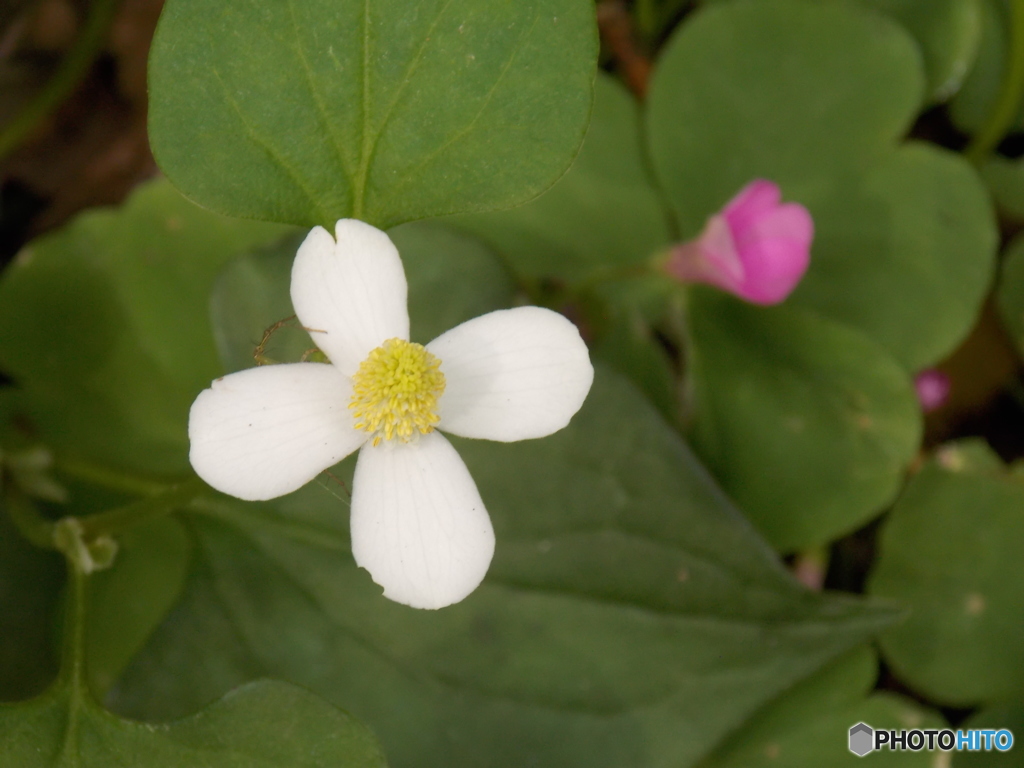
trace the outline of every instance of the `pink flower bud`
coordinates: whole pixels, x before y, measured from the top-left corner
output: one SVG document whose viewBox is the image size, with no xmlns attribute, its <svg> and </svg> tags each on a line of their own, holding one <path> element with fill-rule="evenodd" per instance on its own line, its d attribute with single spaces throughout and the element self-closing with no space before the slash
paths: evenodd
<svg viewBox="0 0 1024 768">
<path fill-rule="evenodd" d="M 699 282 L 714 285 L 752 303 L 767 305 L 780 303 L 791 293 L 808 268 L 813 234 L 813 221 L 807 209 L 796 203 L 781 204 L 781 191 L 774 182 L 758 179 L 745 186 L 721 211 L 710 218 L 700 236 L 673 248 L 663 268 L 671 277 L 684 282 Z"/>
<path fill-rule="evenodd" d="M 922 409 L 926 413 L 934 411 L 941 407 L 947 399 L 951 388 L 951 382 L 947 375 L 936 369 L 928 369 L 918 374 L 915 380 L 915 387 Z"/>
</svg>

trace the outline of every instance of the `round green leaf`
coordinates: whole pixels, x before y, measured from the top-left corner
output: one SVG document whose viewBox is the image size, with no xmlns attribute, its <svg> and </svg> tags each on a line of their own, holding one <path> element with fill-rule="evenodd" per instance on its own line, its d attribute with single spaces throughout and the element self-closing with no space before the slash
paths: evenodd
<svg viewBox="0 0 1024 768">
<path fill-rule="evenodd" d="M 28 245 L 0 279 L 0 369 L 11 375 L 24 391 L 26 405 L 44 441 L 54 449 L 122 469 L 171 474 L 187 471 L 187 412 L 196 394 L 222 371 L 213 344 L 207 306 L 209 290 L 219 269 L 229 257 L 280 236 L 286 230 L 276 225 L 230 220 L 200 209 L 180 196 L 168 183 L 161 181 L 142 187 L 121 209 L 86 212 L 62 229 Z"/>
<path fill-rule="evenodd" d="M 797 685 L 760 711 L 738 732 L 732 736 L 712 755 L 700 764 L 700 768 L 808 768 L 812 766 L 861 766 L 860 759 L 848 750 L 846 734 L 851 726 L 859 722 L 865 722 L 876 728 L 940 728 L 946 725 L 941 716 L 920 706 L 908 698 L 887 693 L 868 695 L 877 677 L 877 660 L 874 652 L 863 646 L 847 654 Z M 871 755 L 871 764 L 899 768 L 935 768 L 935 753 L 882 751 Z"/>
<path fill-rule="evenodd" d="M 675 211 L 683 237 L 690 237 L 743 186 L 758 176 L 780 183 L 785 197 L 806 205 L 817 227 L 809 272 L 792 300 L 867 332 L 912 371 L 926 366 L 947 355 L 973 325 L 991 277 L 997 236 L 991 205 L 973 170 L 963 159 L 945 151 L 916 144 L 898 148 L 895 142 L 908 128 L 921 103 L 923 86 L 918 50 L 905 32 L 883 16 L 850 2 L 814 3 L 795 0 L 723 3 L 693 15 L 668 44 L 652 84 L 649 102 L 649 131 L 653 166 Z"/>
<path fill-rule="evenodd" d="M 844 2 L 821 3 L 798 0 L 763 0 L 725 3 L 694 13 L 674 34 L 662 54 L 649 91 L 648 131 L 653 167 L 676 213 L 683 236 L 697 234 L 708 217 L 756 175 L 774 180 L 799 199 L 820 182 L 864 168 L 885 155 L 909 127 L 921 103 L 924 86 L 920 55 L 914 42 L 897 24 L 857 4 Z"/>
<path fill-rule="evenodd" d="M 988 188 L 1000 212 L 1006 217 L 1015 221 L 1024 221 L 1024 161 L 1008 159 L 998 155 L 991 155 L 980 169 L 981 176 Z"/>
<path fill-rule="evenodd" d="M 923 55 L 930 96 L 936 101 L 945 101 L 959 90 L 978 53 L 982 26 L 980 0 L 859 0 L 864 4 L 887 14 L 899 22 L 917 40 Z M 704 0 L 706 5 L 731 0 Z"/>
<path fill-rule="evenodd" d="M 253 3 L 248 0 L 169 0 L 154 39 L 150 62 L 150 136 L 157 162 L 177 187 L 200 204 L 231 215 L 332 228 L 336 219 L 353 216 L 384 229 L 408 220 L 463 211 L 497 209 L 525 202 L 554 183 L 575 157 L 590 113 L 597 48 L 593 7 L 589 0 L 439 0 L 412 4 L 399 0 L 306 0 L 302 2 Z"/>
<path fill-rule="evenodd" d="M 936 101 L 945 101 L 959 90 L 978 53 L 982 26 L 980 3 L 985 0 L 863 0 L 868 4 L 889 14 L 904 25 L 920 44 L 924 57 L 930 95 Z"/>
<path fill-rule="evenodd" d="M 1024 732 L 1024 702 L 1018 701 L 987 707 L 974 714 L 963 723 L 962 728 L 993 729 L 1009 729 L 1014 735 L 1015 742 L 1012 749 L 1006 752 L 993 751 L 965 752 L 957 753 L 953 761 L 954 768 L 1024 768 L 1024 749 L 1020 748 L 1019 740 Z"/>
<path fill-rule="evenodd" d="M 1004 256 L 998 292 L 996 296 L 998 309 L 1005 327 L 1020 354 L 1024 356 L 1024 236 L 1018 236 L 1009 245 Z"/>
<path fill-rule="evenodd" d="M 1024 485 L 998 470 L 976 468 L 977 462 L 963 460 L 956 446 L 944 449 L 913 478 L 895 506 L 883 530 L 880 545 L 881 552 L 868 584 L 871 594 L 896 599 L 911 609 L 907 620 L 883 634 L 880 641 L 887 661 L 904 682 L 936 702 L 959 705 L 998 700 L 1024 691 L 1024 574 L 1018 565 L 1024 545 Z"/>
<path fill-rule="evenodd" d="M 978 0 L 981 13 L 981 37 L 976 58 L 959 92 L 951 101 L 949 107 L 950 118 L 961 131 L 970 134 L 979 130 L 991 113 L 997 101 L 1006 65 L 1009 31 L 1009 3 L 1004 0 Z M 1018 129 L 1024 124 L 1024 105 L 1014 124 Z"/>
<path fill-rule="evenodd" d="M 925 144 L 911 143 L 859 177 L 840 180 L 807 201 L 817 228 L 811 268 L 792 296 L 792 301 L 861 329 L 884 346 L 911 371 L 920 370 L 940 360 L 956 347 L 973 327 L 993 279 L 999 234 L 989 198 L 975 171 L 961 157 Z"/>
<path fill-rule="evenodd" d="M 145 766 L 149 768 L 179 768 L 200 765 L 207 768 L 383 768 L 386 763 L 371 732 L 349 716 L 303 690 L 278 682 L 264 681 L 245 686 L 193 716 L 169 725 L 148 725 L 121 720 L 100 709 L 92 700 L 75 693 L 66 682 L 38 699 L 19 705 L 0 706 L 0 760 L 5 765 L 20 768 L 55 768 L 67 766 Z"/>
<path fill-rule="evenodd" d="M 642 263 L 670 241 L 670 232 L 662 201 L 651 183 L 642 153 L 637 104 L 624 88 L 608 75 L 600 74 L 596 80 L 594 113 L 580 154 L 573 166 L 551 190 L 525 206 L 503 212 L 457 217 L 454 223 L 477 234 L 501 252 L 518 273 L 534 279 L 555 278 L 574 283 L 601 269 Z"/>
<path fill-rule="evenodd" d="M 691 337 L 689 368 L 694 399 L 692 433 L 696 449 L 725 488 L 766 537 L 781 551 L 820 545 L 857 528 L 884 507 L 900 486 L 904 469 L 916 452 L 921 436 L 920 408 L 906 372 L 882 349 L 855 330 L 793 307 L 756 308 L 709 289 L 694 289 L 688 309 Z"/>
</svg>

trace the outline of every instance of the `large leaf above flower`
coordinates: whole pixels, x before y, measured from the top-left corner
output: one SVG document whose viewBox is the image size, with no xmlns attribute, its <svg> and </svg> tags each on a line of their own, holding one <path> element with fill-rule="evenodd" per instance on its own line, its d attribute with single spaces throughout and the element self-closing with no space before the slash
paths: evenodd
<svg viewBox="0 0 1024 768">
<path fill-rule="evenodd" d="M 401 0 L 312 0 L 266 3 L 230 0 L 211 6 L 204 0 L 169 0 L 152 46 L 150 136 L 157 161 L 175 184 L 190 198 L 215 210 L 232 215 L 332 228 L 336 219 L 353 216 L 385 229 L 408 220 L 462 211 L 497 209 L 522 203 L 549 187 L 564 172 L 577 152 L 589 117 L 597 49 L 593 4 L 588 0 L 431 0 L 414 4 Z"/>
</svg>

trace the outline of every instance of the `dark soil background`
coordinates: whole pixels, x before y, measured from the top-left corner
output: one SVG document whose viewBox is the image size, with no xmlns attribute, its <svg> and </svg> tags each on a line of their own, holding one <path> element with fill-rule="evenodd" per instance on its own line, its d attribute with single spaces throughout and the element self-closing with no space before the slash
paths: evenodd
<svg viewBox="0 0 1024 768">
<path fill-rule="evenodd" d="M 153 32 L 163 4 L 162 0 L 122 0 L 85 75 L 48 116 L 44 117 L 6 157 L 0 157 L 0 265 L 9 261 L 26 241 L 57 226 L 84 208 L 119 203 L 136 184 L 158 172 L 146 140 L 146 61 Z M 88 0 L 0 0 L 0 133 L 9 128 L 16 116 L 39 96 L 77 40 L 90 8 Z"/>
</svg>

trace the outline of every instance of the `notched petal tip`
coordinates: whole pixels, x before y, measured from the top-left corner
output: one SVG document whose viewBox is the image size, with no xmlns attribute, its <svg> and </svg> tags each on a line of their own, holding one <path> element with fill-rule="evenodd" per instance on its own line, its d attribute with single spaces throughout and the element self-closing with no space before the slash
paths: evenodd
<svg viewBox="0 0 1024 768">
<path fill-rule="evenodd" d="M 316 329 L 315 342 L 345 375 L 352 375 L 369 352 L 389 338 L 408 339 L 409 325 L 406 304 L 407 286 L 403 267 L 397 250 L 387 234 L 359 220 L 342 218 L 335 225 L 336 240 L 320 227 L 312 231 L 297 253 L 291 276 L 291 297 L 296 314 L 305 327 Z"/>
</svg>

